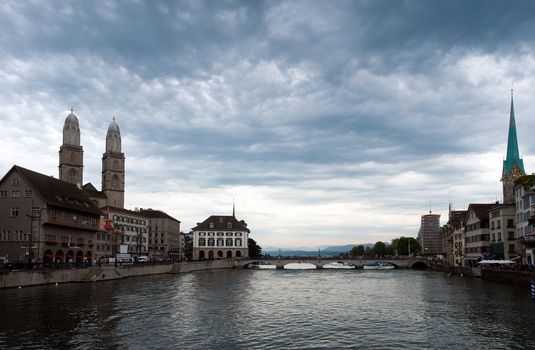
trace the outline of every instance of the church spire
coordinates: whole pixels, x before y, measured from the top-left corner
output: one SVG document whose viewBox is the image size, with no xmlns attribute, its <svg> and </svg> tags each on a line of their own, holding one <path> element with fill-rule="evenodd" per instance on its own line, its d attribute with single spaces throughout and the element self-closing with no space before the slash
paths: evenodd
<svg viewBox="0 0 535 350">
<path fill-rule="evenodd" d="M 503 166 L 503 171 L 502 175 L 505 176 L 512 170 L 514 165 L 518 167 L 521 172 L 525 174 L 524 166 L 523 161 L 520 156 L 517 137 L 514 111 L 513 94 L 513 90 L 511 90 L 511 105 L 510 112 L 509 131 L 508 136 L 507 155 L 504 161 Z"/>
</svg>

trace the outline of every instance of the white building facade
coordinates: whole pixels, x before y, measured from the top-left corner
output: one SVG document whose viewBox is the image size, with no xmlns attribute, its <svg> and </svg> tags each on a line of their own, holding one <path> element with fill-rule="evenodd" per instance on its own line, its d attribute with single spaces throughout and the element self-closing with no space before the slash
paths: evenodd
<svg viewBox="0 0 535 350">
<path fill-rule="evenodd" d="M 248 258 L 248 247 L 247 243 L 250 231 L 247 226 L 244 220 L 239 221 L 233 216 L 210 216 L 210 217 L 192 229 L 193 235 L 193 260 L 200 260 L 228 259 L 235 258 Z"/>
</svg>

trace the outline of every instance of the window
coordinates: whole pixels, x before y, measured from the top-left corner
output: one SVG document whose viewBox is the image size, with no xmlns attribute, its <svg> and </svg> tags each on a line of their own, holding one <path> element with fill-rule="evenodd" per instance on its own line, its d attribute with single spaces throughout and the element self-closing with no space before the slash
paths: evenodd
<svg viewBox="0 0 535 350">
<path fill-rule="evenodd" d="M 242 233 L 238 232 L 235 234 L 235 236 L 240 237 L 242 236 Z"/>
<path fill-rule="evenodd" d="M 223 223 L 223 219 L 221 216 L 219 219 L 219 223 Z"/>
<path fill-rule="evenodd" d="M 11 210 L 11 215 L 9 216 L 14 217 L 18 217 L 19 215 L 19 207 L 12 207 Z"/>
<path fill-rule="evenodd" d="M 235 241 L 235 246 L 237 247 L 241 247 L 242 245 L 242 240 L 241 238 L 237 238 Z"/>
<path fill-rule="evenodd" d="M 112 189 L 119 189 L 119 177 L 117 175 L 113 175 L 112 180 Z"/>
<path fill-rule="evenodd" d="M 209 223 L 209 228 L 214 228 L 214 223 L 212 222 Z"/>
<path fill-rule="evenodd" d="M 12 198 L 19 198 L 20 196 L 20 191 L 18 190 L 12 190 L 11 195 Z"/>
<path fill-rule="evenodd" d="M 213 247 L 215 245 L 214 242 L 214 238 L 209 238 L 208 241 L 208 246 Z M 162 242 L 163 244 L 163 241 Z"/>
<path fill-rule="evenodd" d="M 13 177 L 11 180 L 11 184 L 15 186 L 21 185 L 20 184 L 20 179 L 17 177 Z"/>
<path fill-rule="evenodd" d="M 231 238 L 227 238 L 226 241 L 226 246 L 228 247 L 232 247 L 233 245 L 233 239 Z"/>
<path fill-rule="evenodd" d="M 232 232 L 228 232 L 227 231 L 226 236 L 233 236 L 233 233 Z"/>
<path fill-rule="evenodd" d="M 230 228 L 228 229 L 232 228 L 232 223 L 228 222 L 230 223 L 227 223 L 227 228 Z"/>
<path fill-rule="evenodd" d="M 119 163 L 116 159 L 113 163 L 113 170 L 119 170 Z"/>
<path fill-rule="evenodd" d="M 199 241 L 199 246 L 206 246 L 206 239 L 204 238 L 200 238 Z"/>
<path fill-rule="evenodd" d="M 220 247 L 224 246 L 224 239 L 222 238 L 218 238 L 217 241 L 217 246 Z"/>
<path fill-rule="evenodd" d="M 7 198 L 8 196 L 8 191 L 4 190 L 3 190 L 1 191 L 0 192 L 0 198 Z"/>
</svg>

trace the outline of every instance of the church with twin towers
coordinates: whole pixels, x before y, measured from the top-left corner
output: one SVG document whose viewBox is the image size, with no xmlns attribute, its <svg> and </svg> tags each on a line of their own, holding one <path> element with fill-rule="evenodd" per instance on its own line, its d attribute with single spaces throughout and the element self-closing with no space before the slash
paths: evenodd
<svg viewBox="0 0 535 350">
<path fill-rule="evenodd" d="M 107 207 L 124 208 L 125 178 L 125 157 L 121 149 L 121 139 L 120 130 L 114 117 L 107 130 L 105 146 L 105 151 L 102 157 L 101 191 L 98 191 L 91 183 L 87 183 L 83 188 L 90 196 L 94 200 L 98 202 L 99 207 Z M 84 159 L 84 152 L 81 143 L 81 133 L 78 119 L 72 108 L 70 114 L 66 117 L 63 129 L 63 143 L 60 147 L 59 154 L 59 179 L 71 183 L 75 184 L 82 188 L 83 183 Z"/>
</svg>

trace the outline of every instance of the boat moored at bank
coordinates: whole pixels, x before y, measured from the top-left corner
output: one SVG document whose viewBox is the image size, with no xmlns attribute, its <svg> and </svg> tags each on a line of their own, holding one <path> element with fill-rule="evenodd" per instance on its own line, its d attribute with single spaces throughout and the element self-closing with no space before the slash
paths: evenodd
<svg viewBox="0 0 535 350">
<path fill-rule="evenodd" d="M 296 262 L 298 263 L 289 263 L 283 266 L 285 267 L 282 268 L 289 270 L 309 270 L 318 268 L 314 264 L 310 263 Z"/>
<path fill-rule="evenodd" d="M 337 262 L 335 262 L 329 263 L 323 266 L 323 269 L 355 269 L 356 267 L 355 265 L 347 263 L 348 262 L 339 261 Z"/>
<path fill-rule="evenodd" d="M 248 263 L 248 268 L 253 269 L 275 269 L 277 268 L 276 265 L 261 261 L 256 261 L 249 264 Z"/>
<path fill-rule="evenodd" d="M 392 264 L 387 262 L 383 262 L 375 261 L 376 262 L 371 262 L 363 266 L 363 269 L 366 270 L 391 270 L 395 268 L 395 265 Z"/>
</svg>

